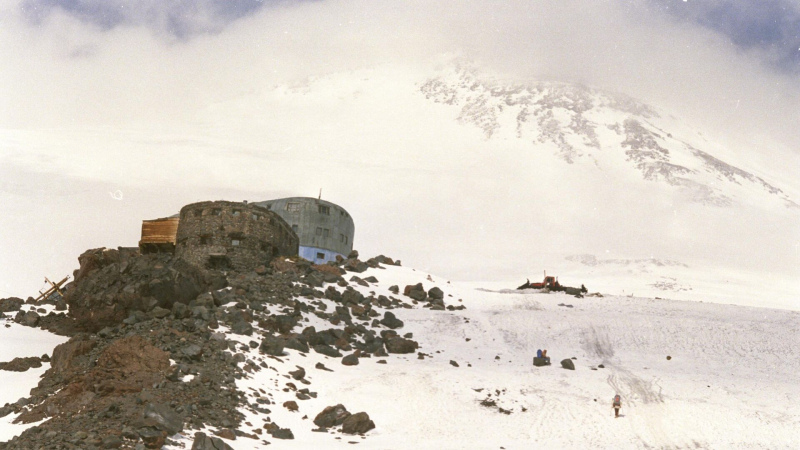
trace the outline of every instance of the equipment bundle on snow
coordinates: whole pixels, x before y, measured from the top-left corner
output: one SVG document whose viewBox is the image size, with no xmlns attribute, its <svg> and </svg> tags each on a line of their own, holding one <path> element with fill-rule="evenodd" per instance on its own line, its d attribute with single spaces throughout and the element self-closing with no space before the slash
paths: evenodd
<svg viewBox="0 0 800 450">
<path fill-rule="evenodd" d="M 542 351 L 540 348 L 538 351 L 537 349 L 537 354 L 538 355 L 533 358 L 533 362 L 534 366 L 539 367 L 543 366 L 550 365 L 550 359 L 546 354 L 546 350 Z"/>
</svg>

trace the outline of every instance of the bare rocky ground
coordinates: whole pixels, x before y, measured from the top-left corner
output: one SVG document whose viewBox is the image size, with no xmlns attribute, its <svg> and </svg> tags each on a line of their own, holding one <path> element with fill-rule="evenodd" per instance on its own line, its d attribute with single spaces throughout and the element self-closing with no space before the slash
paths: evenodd
<svg viewBox="0 0 800 450">
<path fill-rule="evenodd" d="M 223 439 L 243 437 L 265 441 L 293 438 L 292 431 L 268 420 L 253 433 L 244 432 L 242 408 L 268 415 L 271 408 L 297 408 L 296 401 L 275 405 L 268 387 L 255 395 L 237 390 L 236 380 L 261 370 L 279 370 L 266 361 L 283 356 L 285 348 L 304 353 L 312 351 L 340 359 L 343 365 L 357 365 L 360 358 L 416 353 L 420 345 L 408 335 L 402 337 L 395 331 L 404 325 L 387 309 L 425 307 L 435 311 L 461 309 L 445 305 L 443 293 L 437 286 L 427 291 L 420 285 L 392 288 L 396 296 L 367 296 L 349 287 L 352 283 L 367 285 L 357 274 L 380 264 L 400 265 L 384 255 L 361 262 L 357 252 L 328 265 L 314 265 L 302 259 L 278 259 L 245 273 L 203 270 L 170 255 L 125 256 L 115 250 L 95 249 L 81 254 L 74 282 L 67 286 L 65 299 L 51 299 L 57 310 L 44 316 L 45 310 L 18 299 L 0 299 L 0 311 L 20 324 L 43 328 L 71 339 L 40 358 L 22 358 L 0 363 L 0 370 L 23 371 L 49 361 L 51 365 L 30 396 L 0 408 L 0 417 L 17 413 L 16 423 L 39 423 L 8 442 L 0 444 L 0 449 L 146 449 L 172 444 L 170 437 L 181 431 L 216 429 L 217 437 L 197 431 L 193 449 L 230 449 Z M 349 413 L 342 404 L 322 410 L 313 420 L 321 432 L 336 426 L 345 434 L 363 434 L 375 427 L 367 412 Z M 300 401 L 316 396 L 303 368 L 283 374 L 297 383 L 288 383 Z M 331 326 L 322 330 L 300 324 L 313 314 Z M 344 290 L 329 287 L 323 291 L 323 283 L 334 283 Z M 336 302 L 332 311 L 322 298 Z M 223 331 L 243 337 L 233 341 Z"/>
</svg>

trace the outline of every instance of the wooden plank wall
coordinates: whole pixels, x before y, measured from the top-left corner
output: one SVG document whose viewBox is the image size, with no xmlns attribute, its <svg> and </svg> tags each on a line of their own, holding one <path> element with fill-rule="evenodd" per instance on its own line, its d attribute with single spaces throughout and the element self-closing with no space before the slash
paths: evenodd
<svg viewBox="0 0 800 450">
<path fill-rule="evenodd" d="M 140 244 L 144 244 L 153 243 L 153 244 L 168 243 L 175 244 L 179 220 L 179 218 L 163 218 L 165 219 L 144 220 L 142 224 L 142 231 Z"/>
</svg>

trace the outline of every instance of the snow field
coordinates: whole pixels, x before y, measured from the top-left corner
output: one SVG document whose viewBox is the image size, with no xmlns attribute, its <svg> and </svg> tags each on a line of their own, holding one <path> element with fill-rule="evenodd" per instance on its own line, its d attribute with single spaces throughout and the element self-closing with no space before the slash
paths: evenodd
<svg viewBox="0 0 800 450">
<path fill-rule="evenodd" d="M 362 279 L 373 274 L 380 282 L 369 287 L 351 285 L 365 294 L 389 295 L 388 286 L 422 283 L 427 289 L 438 285 L 445 293 L 445 304 L 458 306 L 460 297 L 468 308 L 463 311 L 429 311 L 421 308 L 392 310 L 406 325 L 398 331 L 400 335 L 411 332 L 429 358 L 420 361 L 415 354 L 361 359 L 357 367 L 342 366 L 339 358 L 331 358 L 312 352 L 305 356 L 287 348 L 284 358 L 268 358 L 254 350 L 250 357 L 271 367 L 236 383 L 245 392 L 262 389 L 270 396 L 269 416 L 242 410 L 253 427 L 241 426 L 247 433 L 263 425 L 266 418 L 294 432 L 295 440 L 280 441 L 262 433 L 266 440 L 283 448 L 345 448 L 357 442 L 360 448 L 388 449 L 529 448 L 533 445 L 554 448 L 797 448 L 800 443 L 800 379 L 796 349 L 800 316 L 797 312 L 717 304 L 612 296 L 579 299 L 561 294 L 493 292 L 455 283 L 403 267 L 387 267 L 358 274 Z M 366 411 L 377 426 L 364 437 L 313 432 L 313 418 L 326 406 L 343 403 L 351 413 Z M 317 393 L 317 399 L 297 400 L 293 391 L 283 391 L 288 381 Z M 535 369 L 530 361 L 538 348 L 546 348 L 554 365 Z M 236 449 L 264 449 L 262 442 L 241 437 L 228 443 Z M 309 386 L 282 375 L 298 366 L 305 368 Z M 617 392 L 623 397 L 622 418 L 614 419 L 610 401 Z M 294 330 L 313 324 L 319 330 L 331 327 L 313 316 Z M 576 356 L 575 371 L 562 370 L 559 361 Z M 299 412 L 290 412 L 281 405 L 288 400 L 298 401 Z M 313 367 L 318 361 L 335 372 L 325 372 Z M 229 335 L 233 339 L 248 343 L 249 337 Z"/>
</svg>

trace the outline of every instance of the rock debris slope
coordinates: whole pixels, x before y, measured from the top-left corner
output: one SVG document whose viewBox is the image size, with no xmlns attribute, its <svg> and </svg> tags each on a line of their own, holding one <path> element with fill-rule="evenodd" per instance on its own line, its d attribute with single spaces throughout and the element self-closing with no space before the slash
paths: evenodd
<svg viewBox="0 0 800 450">
<path fill-rule="evenodd" d="M 798 312 L 692 302 L 609 296 L 568 297 L 561 293 L 479 289 L 400 266 L 384 256 L 360 262 L 356 254 L 337 265 L 314 266 L 305 261 L 282 259 L 244 274 L 199 271 L 206 290 L 170 305 L 146 300 L 124 303 L 124 314 L 101 314 L 104 322 L 88 321 L 94 331 L 50 305 L 21 305 L 22 310 L 41 309 L 41 322 L 72 336 L 39 359 L 46 372 L 37 386 L 0 409 L 0 430 L 6 449 L 166 448 L 171 449 L 351 448 L 353 444 L 367 448 L 528 448 L 532 445 L 562 448 L 791 448 L 798 438 L 800 392 L 795 344 L 790 338 L 800 325 Z M 69 289 L 93 293 L 80 283 L 114 286 L 118 281 L 121 264 L 109 251 L 97 250 L 96 266 Z M 166 275 L 178 263 L 165 257 L 144 257 L 143 261 L 128 260 L 129 281 L 172 279 Z M 553 364 L 535 368 L 530 361 L 538 349 L 547 349 Z M 610 402 L 615 393 L 623 397 L 622 417 L 614 420 Z M 15 321 L 16 313 L 4 320 L 15 330 L 33 330 Z M 68 294 L 71 309 L 80 300 Z"/>
</svg>

